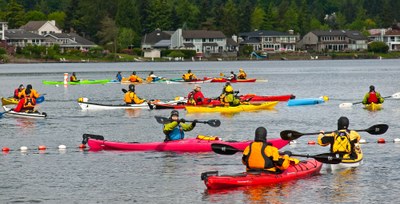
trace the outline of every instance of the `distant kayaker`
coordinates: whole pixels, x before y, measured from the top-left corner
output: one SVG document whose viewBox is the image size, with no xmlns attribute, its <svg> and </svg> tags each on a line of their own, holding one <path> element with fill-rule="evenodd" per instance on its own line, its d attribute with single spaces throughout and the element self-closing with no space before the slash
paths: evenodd
<svg viewBox="0 0 400 204">
<path fill-rule="evenodd" d="M 19 97 L 19 93 L 23 91 L 24 89 L 24 85 L 22 84 L 20 84 L 18 88 L 14 90 L 14 98 L 17 99 L 21 99 Z"/>
<path fill-rule="evenodd" d="M 201 91 L 201 86 L 196 84 L 194 90 L 189 93 L 187 97 L 188 99 L 187 103 L 193 105 L 201 105 L 205 102 L 205 98 L 202 92 Z"/>
<path fill-rule="evenodd" d="M 239 73 L 237 77 L 239 79 L 246 79 L 247 77 L 247 75 L 241 67 L 239 70 Z"/>
<path fill-rule="evenodd" d="M 32 88 L 32 85 L 30 84 L 28 84 L 26 88 L 20 92 L 18 96 L 20 99 L 25 97 L 26 95 L 26 91 L 29 90 L 30 90 L 31 97 L 32 97 L 36 99 L 40 96 L 36 90 Z"/>
<path fill-rule="evenodd" d="M 197 79 L 196 75 L 191 72 L 191 70 L 188 70 L 188 72 L 182 75 L 182 79 L 187 82 L 189 82 L 193 80 Z"/>
<path fill-rule="evenodd" d="M 129 86 L 129 90 L 125 93 L 124 98 L 124 102 L 127 104 L 140 104 L 146 102 L 146 100 L 145 99 L 141 99 L 136 95 L 135 90 L 135 85 L 131 84 Z"/>
<path fill-rule="evenodd" d="M 318 145 L 325 146 L 330 145 L 330 153 L 338 153 L 342 157 L 348 159 L 357 159 L 356 148 L 359 148 L 358 144 L 361 137 L 357 132 L 353 130 L 349 130 L 349 118 L 341 116 L 338 120 L 338 130 L 328 134 L 326 134 L 321 129 L 318 139 Z"/>
<path fill-rule="evenodd" d="M 121 74 L 121 70 L 120 72 L 119 70 L 116 76 L 116 80 L 120 82 L 121 82 L 123 78 Z"/>
<path fill-rule="evenodd" d="M 129 81 L 132 82 L 142 83 L 143 79 L 136 75 L 136 71 L 133 71 L 131 76 L 130 74 Z"/>
<path fill-rule="evenodd" d="M 13 110 L 13 111 L 18 112 L 34 112 L 34 110 L 36 103 L 36 99 L 33 97 L 30 89 L 26 89 L 25 92 L 25 96 L 21 99 L 17 105 Z"/>
<path fill-rule="evenodd" d="M 74 71 L 70 77 L 70 82 L 78 82 L 81 81 L 77 79 L 76 74 Z"/>
<path fill-rule="evenodd" d="M 228 79 L 229 80 L 233 81 L 231 80 L 237 80 L 237 75 L 232 71 L 231 70 L 230 75 Z"/>
<path fill-rule="evenodd" d="M 171 122 L 167 124 L 164 124 L 164 126 L 163 131 L 166 136 L 166 137 L 165 141 L 169 141 L 178 140 L 184 139 L 184 132 L 189 131 L 190 131 L 196 126 L 197 120 L 194 120 L 192 123 L 188 124 L 185 123 L 185 119 L 179 119 L 179 113 L 176 109 L 171 112 L 170 118 Z"/>
<path fill-rule="evenodd" d="M 236 95 L 235 97 L 234 93 L 238 93 L 239 92 L 234 92 L 233 88 L 228 81 L 224 87 L 223 92 L 220 96 L 221 105 L 222 104 L 228 106 L 236 106 L 240 105 L 240 100 Z"/>
<path fill-rule="evenodd" d="M 258 127 L 255 132 L 255 137 L 254 142 L 250 143 L 250 145 L 246 147 L 243 153 L 242 159 L 242 163 L 247 166 L 246 171 L 267 171 L 272 172 L 279 173 L 288 168 L 291 160 L 298 163 L 298 159 L 290 159 L 289 155 L 285 155 L 281 156 L 277 148 L 271 145 L 271 143 L 267 142 L 267 132 L 266 128 L 262 127 Z"/>
<path fill-rule="evenodd" d="M 155 75 L 153 71 L 151 71 L 146 79 L 146 81 L 150 83 L 150 82 L 154 82 L 159 80 L 160 78 L 159 77 Z"/>
<path fill-rule="evenodd" d="M 380 93 L 375 91 L 375 87 L 372 85 L 368 88 L 370 88 L 369 92 L 365 94 L 364 98 L 362 102 L 364 104 L 372 104 L 370 103 L 380 104 L 384 102 L 384 98 L 382 97 L 381 97 Z"/>
</svg>

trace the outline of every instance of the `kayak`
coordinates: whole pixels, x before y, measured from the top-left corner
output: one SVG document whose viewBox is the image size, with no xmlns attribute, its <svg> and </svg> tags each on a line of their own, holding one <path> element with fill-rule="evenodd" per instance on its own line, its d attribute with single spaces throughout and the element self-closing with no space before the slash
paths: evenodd
<svg viewBox="0 0 400 204">
<path fill-rule="evenodd" d="M 79 106 L 84 110 L 102 110 L 121 109 L 150 109 L 150 107 L 151 105 L 146 102 L 139 104 L 121 104 L 117 105 L 111 104 L 103 104 L 87 102 L 86 98 L 79 98 L 78 101 Z"/>
<path fill-rule="evenodd" d="M 88 84 L 105 84 L 111 81 L 110 79 L 102 79 L 100 80 L 81 80 L 78 82 L 72 82 L 68 81 L 67 84 L 71 85 Z M 43 80 L 42 83 L 46 85 L 60 85 L 64 84 L 64 81 L 51 81 Z"/>
<path fill-rule="evenodd" d="M 343 169 L 349 168 L 353 168 L 357 167 L 361 165 L 363 161 L 363 154 L 359 144 L 356 144 L 355 149 L 357 156 L 357 158 L 355 159 L 343 159 L 341 163 L 337 164 L 329 164 L 329 168 L 333 171 Z"/>
<path fill-rule="evenodd" d="M 270 173 L 266 172 L 245 172 L 237 174 L 229 175 L 219 175 L 217 171 L 205 172 L 201 174 L 201 178 L 204 182 L 208 189 L 223 189 L 230 188 L 247 186 L 266 185 L 270 185 L 302 178 L 308 177 L 319 174 L 322 164 L 314 159 L 309 159 L 301 162 L 297 164 L 289 166 L 286 170 L 279 174 Z"/>
<path fill-rule="evenodd" d="M 328 100 L 328 97 L 324 96 L 325 97 L 315 98 L 310 98 L 296 99 L 292 99 L 288 100 L 288 101 L 287 105 L 290 106 L 310 105 L 314 105 L 323 103 Z"/>
<path fill-rule="evenodd" d="M 366 104 L 364 105 L 364 109 L 371 111 L 377 111 L 382 109 L 382 104 L 370 103 L 372 104 Z"/>
<path fill-rule="evenodd" d="M 272 110 L 278 103 L 278 101 L 275 101 L 271 102 L 266 102 L 259 104 L 246 104 L 235 106 L 186 106 L 185 109 L 186 109 L 188 113 L 193 113 L 210 112 L 214 112 L 231 113 L 245 111 L 269 110 Z"/>
<path fill-rule="evenodd" d="M 194 79 L 193 79 L 190 81 L 185 81 L 182 79 L 169 79 L 170 81 L 177 82 L 182 82 L 191 84 L 195 84 L 208 83 L 212 81 L 213 79 L 211 78 L 205 77 L 202 79 L 198 79 L 200 78 Z"/>
<path fill-rule="evenodd" d="M 247 94 L 245 95 L 241 95 L 240 98 L 241 101 L 245 101 L 249 100 L 249 102 L 256 101 L 287 101 L 291 99 L 295 99 L 295 96 L 291 94 L 285 95 L 268 95 L 264 96 L 252 94 Z"/>
<path fill-rule="evenodd" d="M 4 113 L 9 116 L 15 117 L 32 118 L 46 118 L 47 116 L 48 115 L 44 112 L 17 112 L 10 110 L 12 109 L 5 106 L 3 106 L 3 108 L 6 112 Z"/>
<path fill-rule="evenodd" d="M 237 83 L 247 83 L 256 82 L 256 79 L 255 78 L 247 79 L 243 79 L 229 80 L 225 78 L 214 78 L 210 81 L 213 83 L 222 83 L 226 82 Z"/>
<path fill-rule="evenodd" d="M 1 101 L 4 106 L 7 105 L 11 105 L 18 104 L 19 100 L 12 97 L 6 98 L 2 97 L 1 100 Z"/>
<path fill-rule="evenodd" d="M 214 136 L 200 136 L 200 135 L 195 138 L 189 138 L 180 140 L 161 142 L 149 142 L 145 143 L 133 142 L 126 142 L 110 141 L 104 140 L 104 137 L 96 135 L 84 134 L 82 143 L 85 144 L 87 143 L 91 150 L 97 151 L 102 150 L 118 150 L 141 151 L 162 151 L 185 152 L 212 152 L 211 144 L 217 143 L 222 144 L 226 144 L 240 150 L 244 150 L 252 141 L 251 140 L 243 141 L 224 141 Z M 283 140 L 279 138 L 280 139 L 269 139 L 268 142 L 270 142 L 279 149 L 287 145 L 288 141 Z"/>
</svg>

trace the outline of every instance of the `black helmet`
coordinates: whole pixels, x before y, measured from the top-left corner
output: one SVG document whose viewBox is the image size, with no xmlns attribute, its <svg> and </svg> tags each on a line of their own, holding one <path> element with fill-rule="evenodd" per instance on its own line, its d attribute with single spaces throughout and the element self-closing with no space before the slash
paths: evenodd
<svg viewBox="0 0 400 204">
<path fill-rule="evenodd" d="M 75 72 L 74 72 L 71 74 L 75 76 Z"/>
<path fill-rule="evenodd" d="M 189 68 L 188 73 L 191 73 L 191 70 Z"/>
<path fill-rule="evenodd" d="M 27 87 L 27 89 L 32 89 L 32 85 L 30 84 L 28 84 Z"/>
<path fill-rule="evenodd" d="M 370 88 L 370 92 L 375 91 L 375 87 L 372 85 L 368 88 Z"/>
<path fill-rule="evenodd" d="M 24 86 L 25 85 L 21 84 L 20 83 L 19 88 L 24 88 Z"/>
<path fill-rule="evenodd" d="M 150 71 L 150 75 L 153 74 L 155 73 L 152 71 Z"/>
<path fill-rule="evenodd" d="M 258 142 L 266 142 L 267 135 L 267 131 L 266 128 L 262 127 L 258 127 L 255 132 L 255 141 Z"/>
<path fill-rule="evenodd" d="M 234 72 L 232 71 L 229 73 L 234 74 Z"/>
<path fill-rule="evenodd" d="M 177 110 L 173 110 L 173 112 L 172 110 L 170 115 L 171 117 L 175 115 L 179 117 L 179 112 Z"/>
<path fill-rule="evenodd" d="M 129 90 L 134 92 L 135 90 L 135 85 L 134 84 L 130 84 L 129 86 Z"/>
<path fill-rule="evenodd" d="M 27 96 L 31 94 L 31 90 L 30 89 L 26 89 L 25 92 L 25 93 Z"/>
<path fill-rule="evenodd" d="M 346 117 L 343 116 L 339 118 L 338 121 L 338 130 L 347 129 L 348 129 L 349 125 L 349 119 Z"/>
<path fill-rule="evenodd" d="M 136 71 L 133 71 L 132 74 L 135 75 L 136 75 Z"/>
</svg>

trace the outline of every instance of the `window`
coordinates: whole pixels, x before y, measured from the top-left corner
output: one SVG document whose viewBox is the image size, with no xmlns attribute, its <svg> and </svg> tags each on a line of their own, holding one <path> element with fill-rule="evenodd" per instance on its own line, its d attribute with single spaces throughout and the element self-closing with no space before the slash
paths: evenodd
<svg viewBox="0 0 400 204">
<path fill-rule="evenodd" d="M 47 32 L 45 31 L 41 31 L 42 36 L 43 35 L 47 34 Z"/>
<path fill-rule="evenodd" d="M 207 39 L 210 41 L 208 42 L 214 42 L 214 39 L 212 38 Z"/>
</svg>

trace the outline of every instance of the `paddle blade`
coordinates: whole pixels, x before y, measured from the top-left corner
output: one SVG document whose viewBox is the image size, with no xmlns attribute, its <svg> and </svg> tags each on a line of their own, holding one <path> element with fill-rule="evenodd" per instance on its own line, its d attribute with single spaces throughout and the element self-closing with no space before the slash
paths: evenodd
<svg viewBox="0 0 400 204">
<path fill-rule="evenodd" d="M 325 154 L 321 154 L 312 156 L 311 157 L 322 163 L 331 164 L 338 164 L 342 162 L 342 159 L 338 157 L 338 155 L 334 153 L 323 153 Z"/>
<path fill-rule="evenodd" d="M 36 103 L 39 104 L 43 102 L 44 102 L 45 98 L 42 94 L 41 96 L 40 96 L 36 99 Z"/>
<path fill-rule="evenodd" d="M 166 124 L 171 122 L 172 121 L 168 118 L 160 116 L 154 116 L 158 123 L 162 124 Z"/>
<path fill-rule="evenodd" d="M 386 124 L 376 124 L 378 125 L 374 125 L 367 129 L 365 131 L 369 133 L 369 134 L 376 135 L 384 134 L 388 129 L 390 127 Z"/>
<path fill-rule="evenodd" d="M 220 120 L 214 119 L 213 120 L 209 120 L 208 119 L 207 124 L 213 127 L 219 127 L 221 124 Z"/>
<path fill-rule="evenodd" d="M 225 144 L 213 143 L 215 144 L 211 144 L 211 147 L 214 152 L 218 154 L 227 155 L 232 155 L 236 153 L 242 151 L 240 150 L 239 150 L 231 146 Z"/>
<path fill-rule="evenodd" d="M 339 106 L 339 108 L 349 108 L 353 106 L 353 103 L 341 103 Z"/>
<path fill-rule="evenodd" d="M 396 99 L 400 99 L 400 92 L 398 92 L 394 94 L 390 97 Z"/>
<path fill-rule="evenodd" d="M 104 140 L 104 137 L 100 135 L 88 134 L 83 134 L 82 138 L 83 136 L 82 144 L 87 144 L 89 138 L 95 139 L 98 140 Z"/>
<path fill-rule="evenodd" d="M 285 130 L 280 132 L 280 135 L 283 140 L 293 140 L 297 139 L 305 134 L 296 131 L 290 130 Z"/>
<path fill-rule="evenodd" d="M 120 90 L 124 93 L 129 92 L 125 89 L 123 88 Z"/>
</svg>

